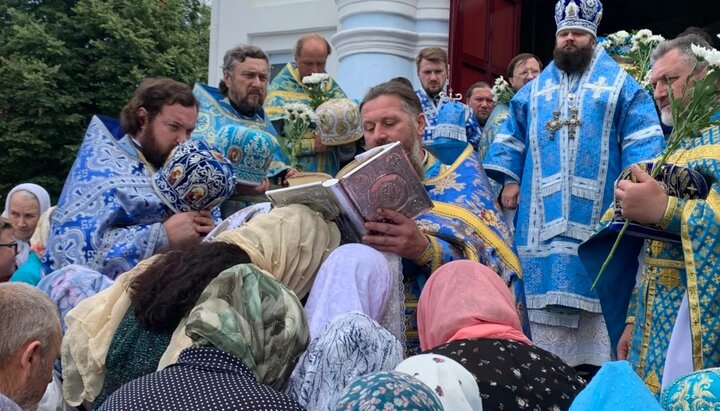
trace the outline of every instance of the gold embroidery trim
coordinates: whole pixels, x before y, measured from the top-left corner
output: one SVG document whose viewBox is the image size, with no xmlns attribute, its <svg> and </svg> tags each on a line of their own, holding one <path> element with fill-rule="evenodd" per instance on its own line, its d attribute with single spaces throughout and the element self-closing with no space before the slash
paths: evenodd
<svg viewBox="0 0 720 411">
<path fill-rule="evenodd" d="M 469 211 L 457 205 L 443 202 L 434 202 L 434 206 L 430 213 L 445 217 L 449 217 L 457 219 L 469 226 L 480 235 L 481 239 L 493 246 L 502 261 L 518 274 L 519 278 L 522 278 L 522 273 L 517 255 L 513 253 L 507 243 L 495 233 L 483 222 Z M 466 249 L 468 245 L 463 245 Z M 472 253 L 477 256 L 475 252 Z"/>
</svg>

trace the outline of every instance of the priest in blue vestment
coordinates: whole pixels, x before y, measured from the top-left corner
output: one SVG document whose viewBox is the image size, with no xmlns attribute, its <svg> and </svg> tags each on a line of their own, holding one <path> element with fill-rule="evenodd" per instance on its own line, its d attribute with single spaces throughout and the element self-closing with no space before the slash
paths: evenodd
<svg viewBox="0 0 720 411">
<path fill-rule="evenodd" d="M 363 237 L 363 242 L 377 250 L 394 253 L 402 257 L 406 296 L 405 301 L 408 317 L 406 341 L 408 353 L 416 353 L 419 347 L 415 316 L 417 300 L 427 279 L 439 266 L 453 260 L 466 259 L 477 261 L 491 268 L 505 281 L 515 298 L 518 314 L 525 324 L 524 331 L 530 333 L 525 308 L 524 290 L 521 270 L 504 218 L 495 205 L 492 189 L 474 150 L 469 144 L 452 164 L 444 164 L 422 147 L 421 142 L 425 119 L 419 100 L 411 89 L 397 82 L 390 81 L 371 88 L 360 105 L 365 142 L 369 148 L 397 141 L 401 142 L 423 183 L 433 203 L 433 209 L 413 219 L 391 210 L 380 210 L 379 214 L 385 218 L 385 222 L 366 222 L 366 229 L 371 233 Z"/>
<path fill-rule="evenodd" d="M 51 221 L 51 227 L 43 262 L 45 272 L 50 272 L 71 264 L 79 264 L 100 272 L 113 279 L 132 268 L 140 261 L 168 248 L 180 248 L 197 244 L 215 225 L 208 211 L 188 211 L 174 214 L 153 189 L 152 178 L 154 172 L 161 167 L 176 145 L 189 139 L 196 122 L 197 101 L 187 85 L 165 78 L 146 79 L 138 88 L 129 103 L 122 110 L 120 124 L 112 119 L 93 117 L 66 181 Z"/>
<path fill-rule="evenodd" d="M 622 170 L 632 164 L 658 156 L 664 147 L 663 135 L 651 96 L 596 44 L 596 29 L 602 15 L 602 4 L 596 0 L 561 0 L 556 3 L 555 16 L 557 27 L 554 60 L 537 78 L 519 90 L 510 103 L 510 112 L 483 162 L 489 176 L 504 185 L 500 197 L 503 208 L 518 208 L 515 230 L 515 242 L 523 271 L 533 339 L 536 345 L 559 356 L 572 366 L 584 364 L 598 366 L 611 358 L 610 340 L 602 317 L 600 304 L 577 254 L 578 245 L 589 237 L 612 199 L 615 180 Z"/>
</svg>

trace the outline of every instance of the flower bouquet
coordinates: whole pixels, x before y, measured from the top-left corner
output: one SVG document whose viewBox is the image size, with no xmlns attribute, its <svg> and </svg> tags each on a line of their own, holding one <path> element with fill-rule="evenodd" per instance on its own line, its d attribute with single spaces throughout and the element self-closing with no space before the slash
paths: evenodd
<svg viewBox="0 0 720 411">
<path fill-rule="evenodd" d="M 298 168 L 298 159 L 301 148 L 302 141 L 310 126 L 315 120 L 315 114 L 307 105 L 298 103 L 291 103 L 283 106 L 287 113 L 284 118 L 284 126 L 283 131 L 288 142 L 283 148 L 290 159 L 292 168 Z"/>
<path fill-rule="evenodd" d="M 310 99 L 309 105 L 312 110 L 316 110 L 319 106 L 331 97 L 324 91 L 331 77 L 326 73 L 312 73 L 311 75 L 303 77 L 302 82 L 304 84 L 308 87 Z"/>
<path fill-rule="evenodd" d="M 496 104 L 500 104 L 509 105 L 510 100 L 514 97 L 515 92 L 509 83 L 501 76 L 496 79 L 494 84 L 492 88 L 493 100 Z"/>
<path fill-rule="evenodd" d="M 624 69 L 644 88 L 650 92 L 653 92 L 649 80 L 650 58 L 652 51 L 664 38 L 659 35 L 654 35 L 649 29 L 642 29 L 632 33 L 622 30 L 607 36 L 606 39 L 600 42 L 599 46 L 603 47 L 609 55 L 619 60 Z"/>
<path fill-rule="evenodd" d="M 720 110 L 720 91 L 717 86 L 720 81 L 720 51 L 693 45 L 692 50 L 696 57 L 696 61 L 691 72 L 686 79 L 677 79 L 673 81 L 685 81 L 681 95 L 677 96 L 673 95 L 671 86 L 668 90 L 673 124 L 673 129 L 667 141 L 667 145 L 659 160 L 654 163 L 650 174 L 653 178 L 657 178 L 660 172 L 664 170 L 668 157 L 682 147 L 684 141 L 700 135 L 705 128 L 719 124 L 716 115 Z M 631 222 L 626 220 L 620 231 L 591 288 L 594 289 L 604 271 L 612 259 L 619 243 Z M 671 79 L 665 79 L 666 83 L 671 84 Z"/>
</svg>

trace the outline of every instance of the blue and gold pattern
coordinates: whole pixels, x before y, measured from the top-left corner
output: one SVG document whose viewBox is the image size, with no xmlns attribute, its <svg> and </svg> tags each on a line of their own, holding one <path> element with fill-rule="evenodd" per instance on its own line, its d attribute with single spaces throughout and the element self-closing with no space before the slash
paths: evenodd
<svg viewBox="0 0 720 411">
<path fill-rule="evenodd" d="M 217 136 L 215 145 L 220 151 L 231 163 L 238 183 L 250 186 L 259 186 L 265 178 L 272 160 L 275 141 L 273 137 L 265 131 L 251 128 L 240 125 L 227 125 L 222 128 Z"/>
<path fill-rule="evenodd" d="M 457 259 L 468 259 L 479 262 L 489 267 L 500 275 L 513 293 L 525 333 L 529 336 L 523 281 L 520 266 L 504 217 L 496 208 L 489 182 L 471 146 L 466 145 L 466 149 L 451 166 L 447 166 L 431 155 L 428 156 L 423 183 L 433 203 L 432 209 L 416 218 L 416 222 L 430 240 L 430 246 L 422 256 L 414 262 L 404 261 L 404 271 L 406 282 L 407 345 L 411 353 L 416 347 L 417 342 L 415 307 L 426 278 L 441 265 Z"/>
<path fill-rule="evenodd" d="M 517 212 L 515 242 L 523 269 L 528 308 L 540 310 L 551 305 L 558 305 L 595 313 L 601 313 L 600 303 L 578 255 L 578 245 L 592 235 L 604 212 L 613 200 L 614 182 L 621 171 L 631 165 L 657 156 L 664 147 L 664 139 L 651 97 L 607 55 L 602 48 L 596 47 L 586 72 L 568 75 L 552 63 L 535 79 L 516 93 L 510 104 L 510 115 L 503 124 L 484 161 L 488 176 L 502 184 L 508 178 L 519 181 L 521 202 Z M 568 125 L 551 131 L 546 125 L 554 118 L 554 110 L 566 119 L 572 116 L 574 107 L 581 122 L 575 134 Z M 537 322 L 547 321 L 538 316 Z"/>
<path fill-rule="evenodd" d="M 713 410 L 717 409 L 720 404 L 720 368 L 712 368 L 694 372 L 679 378 L 665 388 L 660 399 L 660 404 L 665 410 L 676 411 Z"/>
<path fill-rule="evenodd" d="M 164 165 L 153 177 L 153 187 L 160 198 L 176 213 L 194 211 L 209 210 L 219 205 L 233 193 L 236 184 L 236 180 L 231 163 L 218 152 L 211 148 L 204 142 L 190 140 L 179 145 L 175 148 Z"/>
<path fill-rule="evenodd" d="M 122 131 L 117 120 L 93 116 L 65 184 L 56 209 L 51 217 L 51 229 L 43 262 L 44 270 L 48 273 L 70 264 L 79 264 L 100 272 L 112 279 L 135 266 L 138 262 L 149 257 L 168 245 L 168 238 L 162 224 L 172 213 L 152 189 L 152 166 L 148 165 L 134 146 L 131 137 Z"/>
<path fill-rule="evenodd" d="M 290 161 L 279 146 L 275 136 L 276 131 L 261 108 L 253 117 L 245 116 L 238 112 L 230 103 L 227 97 L 222 96 L 218 89 L 197 82 L 193 89 L 193 93 L 198 100 L 200 105 L 195 129 L 191 137 L 196 140 L 201 140 L 216 147 L 218 133 L 225 125 L 240 125 L 250 128 L 264 131 L 272 136 L 273 142 L 273 158 L 267 172 L 267 178 L 274 178 L 289 168 Z"/>
<path fill-rule="evenodd" d="M 597 32 L 597 28 L 602 18 L 603 10 L 603 6 L 599 0 L 560 0 L 556 3 L 555 12 L 555 17 L 557 28 L 557 32 L 570 29 L 581 30 L 590 33 L 595 37 Z"/>
<path fill-rule="evenodd" d="M 269 86 L 264 106 L 266 113 L 271 121 L 282 119 L 287 114 L 283 106 L 289 103 L 300 103 L 309 105 L 310 99 L 308 87 L 303 84 L 297 69 L 292 63 L 288 63 L 276 76 Z M 304 172 L 321 172 L 331 175 L 336 175 L 339 170 L 341 162 L 351 160 L 355 154 L 355 143 L 349 143 L 331 147 L 328 151 L 321 153 L 315 153 L 315 142 L 312 131 L 308 131 L 301 143 L 301 148 L 298 163 Z M 331 98 L 348 98 L 336 82 L 331 77 L 325 86 L 325 93 Z M 287 139 L 279 136 L 280 144 L 286 144 L 290 148 Z"/>
<path fill-rule="evenodd" d="M 616 341 L 626 322 L 634 322 L 629 359 L 640 376 L 655 394 L 659 394 L 668 347 L 678 311 L 684 295 L 688 295 L 689 321 L 691 334 L 693 368 L 697 370 L 720 366 L 720 271 L 718 263 L 720 256 L 720 169 L 720 128 L 714 127 L 704 130 L 702 136 L 686 139 L 680 149 L 668 158 L 668 163 L 688 168 L 701 174 L 711 186 L 707 198 L 686 199 L 670 196 L 661 229 L 680 236 L 681 243 L 652 240 L 648 242 L 641 279 L 636 289 L 634 281 L 639 245 L 631 246 L 639 240 L 630 237 L 622 239 L 612 265 L 603 275 L 598 288 L 609 330 L 614 331 Z M 605 236 L 605 241 L 601 241 L 614 214 L 609 210 L 604 217 L 597 234 L 587 245 L 588 250 L 614 240 L 614 236 Z M 588 272 L 591 277 L 596 276 L 599 263 L 590 254 Z M 613 269 L 624 265 L 625 269 Z"/>
</svg>

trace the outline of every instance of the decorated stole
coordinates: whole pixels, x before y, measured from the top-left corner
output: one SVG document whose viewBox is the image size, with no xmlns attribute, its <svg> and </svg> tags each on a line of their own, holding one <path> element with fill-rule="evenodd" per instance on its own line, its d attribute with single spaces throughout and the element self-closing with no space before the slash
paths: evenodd
<svg viewBox="0 0 720 411">
<path fill-rule="evenodd" d="M 276 177 L 288 168 L 289 161 L 280 147 L 276 138 L 276 131 L 270 122 L 266 120 L 265 115 L 262 109 L 251 118 L 238 113 L 230 103 L 227 97 L 223 97 L 218 89 L 201 83 L 196 83 L 193 89 L 193 93 L 200 103 L 199 111 L 195 129 L 192 134 L 192 138 L 202 140 L 214 146 L 218 134 L 223 126 L 237 124 L 266 131 L 274 137 L 274 143 L 273 159 L 267 173 L 268 178 Z"/>
<path fill-rule="evenodd" d="M 529 335 L 529 325 L 525 308 L 525 297 L 520 264 L 503 216 L 495 207 L 493 192 L 488 180 L 471 146 L 467 146 L 465 150 L 451 166 L 440 165 L 436 176 L 426 178 L 423 182 L 434 204 L 434 208 L 416 219 L 418 226 L 431 236 L 447 241 L 461 250 L 465 258 L 482 263 L 498 273 L 508 285 L 515 298 L 524 331 Z M 432 157 L 427 161 L 436 169 L 440 161 Z M 435 256 L 434 261 L 444 261 L 443 256 Z M 427 176 L 436 173 L 426 173 Z M 434 270 L 438 267 L 430 267 Z"/>
</svg>

